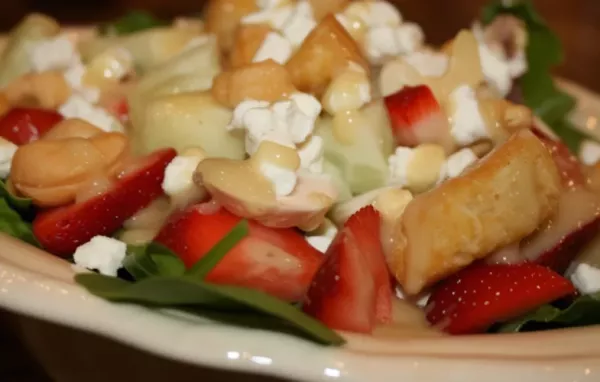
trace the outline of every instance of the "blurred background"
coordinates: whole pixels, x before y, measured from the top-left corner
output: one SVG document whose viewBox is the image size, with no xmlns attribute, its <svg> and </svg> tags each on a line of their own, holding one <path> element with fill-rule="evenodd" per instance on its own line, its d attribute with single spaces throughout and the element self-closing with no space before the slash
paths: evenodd
<svg viewBox="0 0 600 382">
<path fill-rule="evenodd" d="M 557 73 L 587 86 L 600 92 L 600 77 L 597 73 L 600 66 L 600 51 L 596 44 L 600 39 L 600 0 L 534 0 L 535 5 L 560 37 L 565 48 L 566 59 L 563 65 L 557 69 Z M 0 31 L 7 31 L 19 21 L 25 14 L 35 11 L 46 13 L 67 24 L 81 24 L 109 20 L 134 9 L 145 9 L 160 17 L 168 18 L 177 15 L 200 14 L 205 2 L 201 0 L 22 0 L 0 0 Z M 486 4 L 490 0 L 390 0 L 399 5 L 405 18 L 422 24 L 430 43 L 439 44 L 450 38 L 462 27 L 470 25 L 471 21 L 478 16 L 482 5 Z"/>
</svg>

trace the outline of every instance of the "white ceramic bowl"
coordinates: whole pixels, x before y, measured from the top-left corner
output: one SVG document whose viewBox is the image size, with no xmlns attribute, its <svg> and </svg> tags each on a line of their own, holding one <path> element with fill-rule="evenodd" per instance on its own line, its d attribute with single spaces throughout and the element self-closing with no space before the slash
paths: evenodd
<svg viewBox="0 0 600 382">
<path fill-rule="evenodd" d="M 0 307 L 16 313 L 14 326 L 19 337 L 53 378 L 61 382 L 102 381 L 199 381 L 263 381 L 283 378 L 304 381 L 338 381 L 467 382 L 496 382 L 512 380 L 534 382 L 583 382 L 600 380 L 600 327 L 523 334 L 430 338 L 396 338 L 378 339 L 357 335 L 346 335 L 349 342 L 345 347 L 336 349 L 323 347 L 281 334 L 236 328 L 162 311 L 156 311 L 125 304 L 113 304 L 92 296 L 72 281 L 74 272 L 69 263 L 11 238 L 0 235 Z M 580 126 L 595 131 L 594 118 L 600 114 L 600 101 L 596 96 L 570 83 L 563 82 L 564 87 L 583 100 L 573 118 Z M 249 373 L 243 376 L 231 372 Z"/>
</svg>

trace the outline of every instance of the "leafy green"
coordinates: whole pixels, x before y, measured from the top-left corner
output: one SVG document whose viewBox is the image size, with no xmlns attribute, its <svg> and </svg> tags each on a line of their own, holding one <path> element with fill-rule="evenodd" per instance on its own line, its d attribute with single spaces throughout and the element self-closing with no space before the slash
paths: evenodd
<svg viewBox="0 0 600 382">
<path fill-rule="evenodd" d="M 95 295 L 113 301 L 135 303 L 154 307 L 173 308 L 182 308 L 189 312 L 201 313 L 203 309 L 208 309 L 216 314 L 235 311 L 238 323 L 242 323 L 248 320 L 249 326 L 270 329 L 273 317 L 277 319 L 278 326 L 288 326 L 317 342 L 329 345 L 341 345 L 345 342 L 342 337 L 318 321 L 307 315 L 297 308 L 281 300 L 259 291 L 240 287 L 210 284 L 196 279 L 192 276 L 166 277 L 152 277 L 133 283 L 118 279 L 97 274 L 80 274 L 76 276 L 76 281 Z M 257 313 L 270 318 L 261 324 L 261 320 L 256 320 Z M 233 316 L 228 313 L 229 320 Z M 251 314 L 245 317 L 246 312 Z"/>
<path fill-rule="evenodd" d="M 221 240 L 201 259 L 190 269 L 189 274 L 194 275 L 200 279 L 204 279 L 208 274 L 236 244 L 248 234 L 248 223 L 246 220 L 242 220 Z"/>
<path fill-rule="evenodd" d="M 569 307 L 562 309 L 549 305 L 545 305 L 530 313 L 524 316 L 501 325 L 495 330 L 499 332 L 505 333 L 529 331 L 549 329 L 569 327 L 575 327 L 600 324 L 600 293 L 595 294 L 580 296 Z"/>
<path fill-rule="evenodd" d="M 26 221 L 9 205 L 6 198 L 0 198 L 0 232 L 4 233 L 24 241 L 28 243 L 39 247 L 40 245 L 33 233 L 31 225 Z"/>
<path fill-rule="evenodd" d="M 31 208 L 32 204 L 32 200 L 28 198 L 23 198 L 16 196 L 9 191 L 4 181 L 0 180 L 0 198 L 7 200 L 8 204 L 19 211 L 23 212 L 27 211 Z"/>
<path fill-rule="evenodd" d="M 178 256 L 162 245 L 156 243 L 152 243 L 144 246 L 128 246 L 128 254 L 123 263 L 124 268 L 132 275 L 134 279 L 138 281 L 154 276 L 179 276 L 185 274 L 185 266 Z"/>
<path fill-rule="evenodd" d="M 158 19 L 151 14 L 143 11 L 132 11 L 119 19 L 100 27 L 100 34 L 108 36 L 116 36 L 130 34 L 136 32 L 161 26 L 166 25 L 164 21 Z"/>
<path fill-rule="evenodd" d="M 567 116 L 575 106 L 575 99 L 558 88 L 555 84 L 551 74 L 551 69 L 563 61 L 564 56 L 560 41 L 548 26 L 545 21 L 536 11 L 531 1 L 524 0 L 507 4 L 502 1 L 497 1 L 484 8 L 482 15 L 483 24 L 490 24 L 499 14 L 511 14 L 525 22 L 528 34 L 528 42 L 526 53 L 528 64 L 528 70 L 519 80 L 525 103 L 564 140 L 571 150 L 576 152 L 585 135 L 567 131 L 570 127 L 567 120 Z"/>
</svg>

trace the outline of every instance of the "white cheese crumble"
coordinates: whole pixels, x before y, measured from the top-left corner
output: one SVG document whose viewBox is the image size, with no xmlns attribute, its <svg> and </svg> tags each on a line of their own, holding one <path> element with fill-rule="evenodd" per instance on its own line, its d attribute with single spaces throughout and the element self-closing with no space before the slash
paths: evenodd
<svg viewBox="0 0 600 382">
<path fill-rule="evenodd" d="M 325 253 L 333 241 L 338 232 L 337 228 L 330 220 L 326 219 L 321 227 L 315 231 L 311 232 L 307 234 L 306 239 L 309 244 L 320 252 Z"/>
<path fill-rule="evenodd" d="M 481 139 L 489 137 L 489 133 L 484 119 L 479 109 L 479 104 L 476 95 L 475 90 L 465 84 L 456 88 L 450 95 L 450 101 L 453 111 L 450 116 L 451 128 L 451 133 L 457 143 L 463 146 L 469 145 Z"/>
<path fill-rule="evenodd" d="M 73 94 L 59 109 L 59 113 L 67 119 L 76 118 L 82 119 L 106 132 L 123 132 L 123 127 L 118 120 L 104 109 L 93 105 L 81 95 L 77 94 Z"/>
<path fill-rule="evenodd" d="M 17 150 L 18 146 L 11 142 L 5 139 L 0 137 L 0 179 L 5 179 L 9 176 L 11 168 L 12 162 L 13 157 Z"/>
<path fill-rule="evenodd" d="M 449 64 L 449 57 L 443 53 L 418 51 L 407 55 L 402 58 L 423 76 L 432 77 L 440 77 L 447 71 Z"/>
<path fill-rule="evenodd" d="M 301 161 L 300 169 L 315 173 L 321 173 L 323 161 L 323 142 L 321 138 L 312 136 L 316 121 L 321 111 L 321 105 L 318 100 L 311 95 L 301 93 L 297 93 L 290 96 L 288 100 L 281 101 L 271 104 L 267 102 L 254 100 L 247 100 L 240 103 L 234 110 L 232 120 L 228 126 L 228 130 L 240 129 L 245 131 L 245 141 L 246 151 L 249 155 L 253 155 L 263 141 L 270 141 L 280 145 L 296 149 Z M 296 172 L 267 163 L 263 163 L 260 167 L 262 173 L 273 185 L 277 196 L 286 196 L 292 193 L 296 186 L 298 180 Z"/>
<path fill-rule="evenodd" d="M 53 70 L 64 70 L 81 62 L 79 56 L 73 42 L 67 37 L 62 35 L 56 37 L 41 41 L 33 45 L 29 52 L 30 59 L 33 70 L 37 72 L 41 72 Z"/>
<path fill-rule="evenodd" d="M 573 283 L 578 290 L 583 294 L 591 294 L 595 293 L 600 292 L 600 269 L 597 268 L 584 263 L 580 263 L 573 266 L 571 270 L 570 278 Z"/>
<path fill-rule="evenodd" d="M 600 161 L 600 143 L 590 140 L 585 140 L 581 145 L 579 155 L 580 160 L 586 165 L 590 166 L 594 165 Z"/>
<path fill-rule="evenodd" d="M 387 1 L 375 1 L 370 3 L 369 2 L 368 13 L 364 13 L 364 21 L 371 26 L 389 26 L 393 27 L 398 26 L 402 23 L 402 16 L 396 7 Z"/>
<path fill-rule="evenodd" d="M 294 12 L 294 7 L 285 5 L 281 7 L 273 8 L 267 8 L 257 12 L 244 16 L 241 20 L 241 24 L 267 24 L 276 30 L 281 30 L 286 25 L 287 25 Z"/>
<path fill-rule="evenodd" d="M 440 176 L 444 179 L 449 179 L 454 178 L 459 176 L 470 166 L 478 161 L 478 158 L 472 150 L 468 148 L 465 148 L 449 156 L 443 166 Z"/>
<path fill-rule="evenodd" d="M 414 156 L 414 150 L 408 147 L 397 147 L 394 154 L 391 155 L 388 159 L 388 164 L 390 179 L 390 184 L 401 186 L 407 185 L 408 181 L 408 170 L 409 164 L 412 160 Z"/>
<path fill-rule="evenodd" d="M 295 171 L 291 170 L 266 162 L 262 162 L 259 167 L 262 175 L 272 183 L 275 193 L 277 197 L 282 197 L 290 195 L 295 189 L 298 179 Z"/>
<path fill-rule="evenodd" d="M 122 268 L 122 264 L 127 252 L 127 245 L 123 242 L 109 237 L 101 236 L 96 236 L 88 242 L 78 247 L 74 255 L 74 260 L 76 264 L 91 270 L 98 270 L 101 274 L 109 276 L 116 276 L 118 269 Z"/>
<path fill-rule="evenodd" d="M 409 299 L 408 300 L 413 301 L 414 301 L 417 306 L 421 308 L 425 308 L 432 293 L 428 292 L 422 292 L 422 293 Z M 396 295 L 399 299 L 403 300 L 407 300 L 406 295 L 405 294 L 401 287 L 398 286 L 396 289 Z"/>
<path fill-rule="evenodd" d="M 479 47 L 479 53 L 483 72 L 487 82 L 502 96 L 506 96 L 510 92 L 512 85 L 512 78 L 509 65 L 491 51 L 488 46 L 480 42 Z"/>
<path fill-rule="evenodd" d="M 307 141 L 299 146 L 298 153 L 301 164 L 301 168 L 305 169 L 312 173 L 319 174 L 323 173 L 324 153 L 324 142 L 321 137 L 312 135 Z"/>
<path fill-rule="evenodd" d="M 256 53 L 253 59 L 253 62 L 259 62 L 271 59 L 278 63 L 283 65 L 288 61 L 292 54 L 292 45 L 288 40 L 276 32 L 269 32 Z"/>
<path fill-rule="evenodd" d="M 300 1 L 296 6 L 295 10 L 290 19 L 282 29 L 282 33 L 294 47 L 299 47 L 312 30 L 318 25 L 314 18 L 311 5 L 306 1 Z"/>
<path fill-rule="evenodd" d="M 162 188 L 166 195 L 172 197 L 186 193 L 195 187 L 193 180 L 193 175 L 198 165 L 202 160 L 202 158 L 197 156 L 177 156 L 166 166 L 164 177 L 162 184 Z"/>
<path fill-rule="evenodd" d="M 99 89 L 85 87 L 82 82 L 86 69 L 74 44 L 67 36 L 62 35 L 57 37 L 41 41 L 32 46 L 29 52 L 30 59 L 34 71 L 41 72 L 51 70 L 59 70 L 63 71 L 65 80 L 75 93 L 79 93 L 82 96 L 89 102 L 95 103 L 99 100 L 100 93 Z"/>
<path fill-rule="evenodd" d="M 366 36 L 366 52 L 369 59 L 372 63 L 380 63 L 387 59 L 401 55 L 405 55 L 414 52 L 421 47 L 424 41 L 424 35 L 422 30 L 417 24 L 411 23 L 405 23 L 397 27 L 383 26 L 377 26 L 368 30 Z"/>
</svg>

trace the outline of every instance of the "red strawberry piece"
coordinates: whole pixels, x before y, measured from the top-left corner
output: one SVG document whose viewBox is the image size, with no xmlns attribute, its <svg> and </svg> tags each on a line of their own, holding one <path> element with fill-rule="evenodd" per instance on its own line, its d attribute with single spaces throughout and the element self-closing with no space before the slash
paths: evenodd
<svg viewBox="0 0 600 382">
<path fill-rule="evenodd" d="M 218 264 L 208 275 L 206 280 L 217 284 L 236 285 L 260 290 L 287 301 L 300 301 L 305 294 L 313 277 L 324 259 L 323 254 L 312 247 L 299 232 L 292 228 L 283 229 L 266 227 L 255 221 L 249 221 L 249 234 L 238 243 Z M 199 260 L 208 253 L 211 248 L 227 235 L 236 224 L 242 219 L 222 208 L 205 208 L 201 205 L 192 207 L 172 217 L 157 236 L 156 240 L 172 250 L 181 257 L 187 267 L 191 267 Z"/>
<path fill-rule="evenodd" d="M 553 139 L 537 128 L 533 128 L 532 131 L 542 142 L 552 155 L 552 156 L 561 176 L 564 186 L 575 186 L 585 184 L 585 178 L 581 164 L 575 155 L 573 155 L 565 144 L 558 140 Z"/>
<path fill-rule="evenodd" d="M 23 145 L 31 142 L 37 140 L 58 123 L 62 121 L 63 117 L 57 112 L 50 110 L 34 108 L 24 108 L 18 107 L 12 109 L 0 118 L 0 136 L 8 140 L 17 145 Z"/>
<path fill-rule="evenodd" d="M 517 317 L 538 307 L 574 293 L 575 289 L 571 282 L 546 267 L 531 263 L 511 264 L 490 264 L 478 263 L 460 271 L 442 282 L 435 288 L 426 306 L 427 318 L 432 324 L 440 326 L 444 331 L 453 334 L 464 334 L 485 332 L 492 324 Z"/>
<path fill-rule="evenodd" d="M 380 239 L 380 215 L 371 205 L 356 212 L 345 224 L 326 253 L 326 260 L 315 277 L 308 292 L 303 308 L 305 312 L 315 317 L 333 329 L 365 333 L 371 333 L 377 323 L 389 323 L 392 319 L 392 289 L 391 280 Z"/>
<path fill-rule="evenodd" d="M 446 146 L 450 140 L 450 129 L 448 121 L 433 93 L 428 86 L 422 85 L 413 87 L 407 86 L 395 93 L 384 98 L 394 136 L 398 145 L 405 146 L 416 146 L 423 143 L 438 143 Z"/>
<path fill-rule="evenodd" d="M 166 149 L 156 152 L 140 160 L 135 169 L 116 179 L 114 185 L 106 192 L 86 201 L 66 206 L 46 210 L 37 215 L 33 223 L 33 230 L 36 237 L 45 249 L 59 256 L 68 256 L 74 252 L 78 246 L 88 241 L 95 236 L 111 234 L 120 228 L 125 221 L 147 206 L 158 197 L 163 194 L 162 185 L 165 168 L 177 154 L 174 149 Z"/>
</svg>

